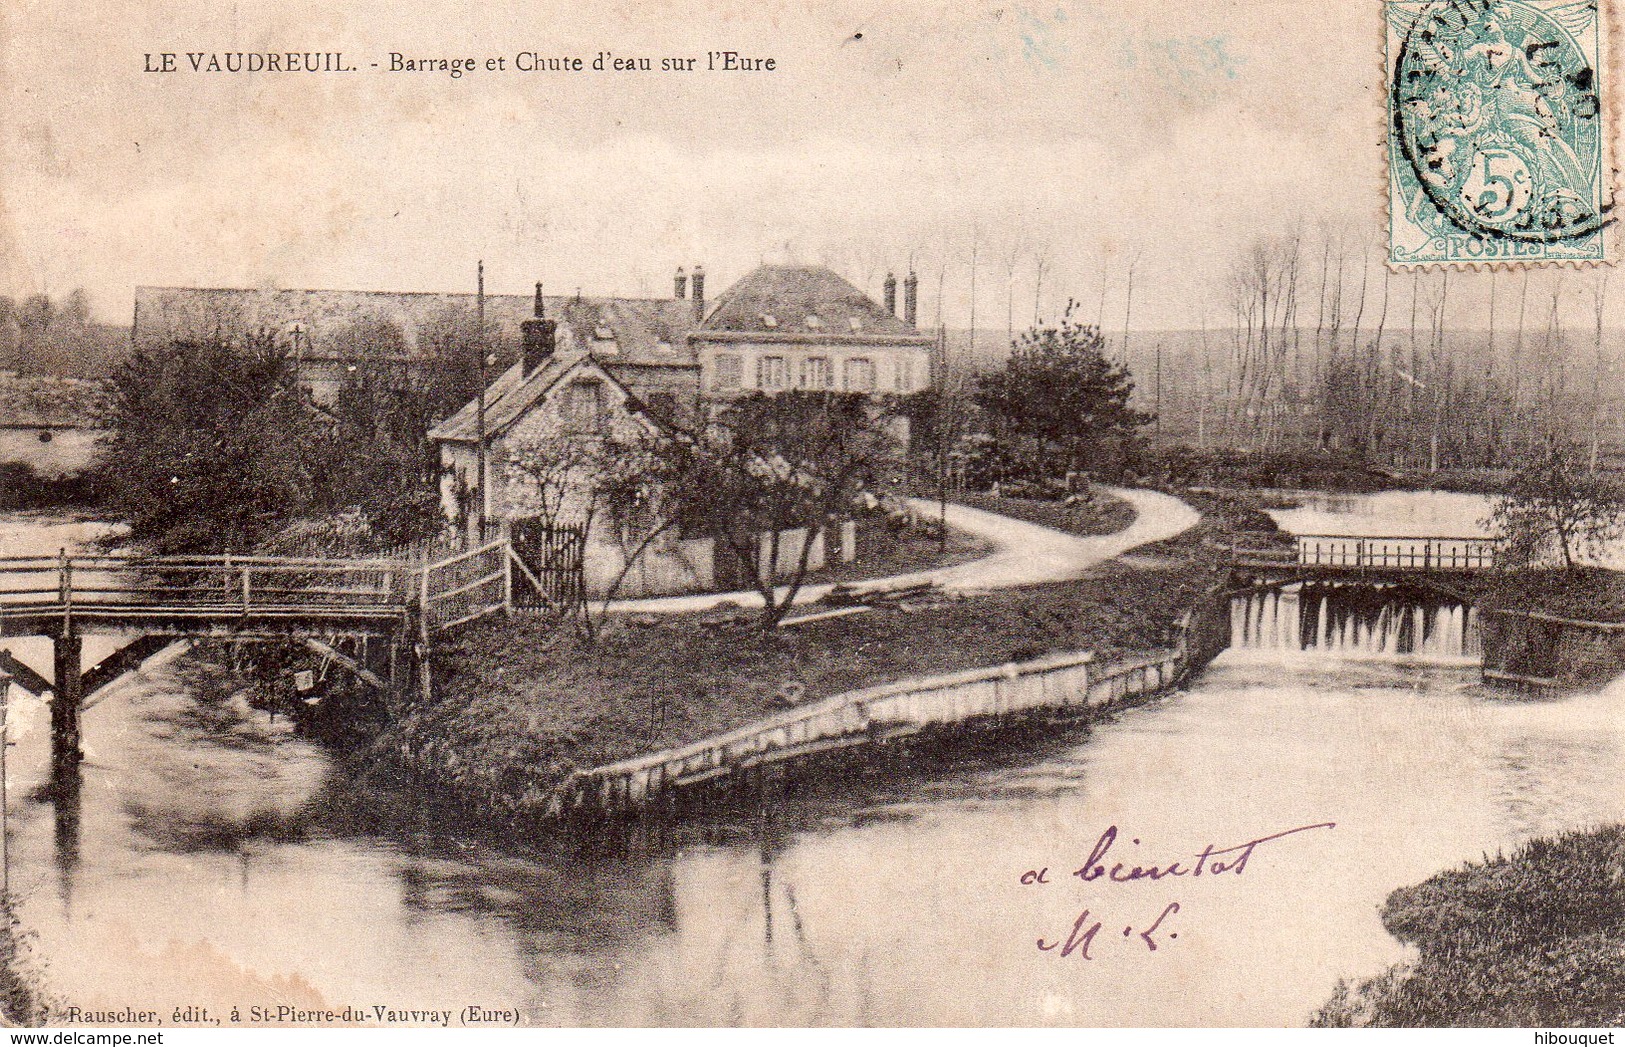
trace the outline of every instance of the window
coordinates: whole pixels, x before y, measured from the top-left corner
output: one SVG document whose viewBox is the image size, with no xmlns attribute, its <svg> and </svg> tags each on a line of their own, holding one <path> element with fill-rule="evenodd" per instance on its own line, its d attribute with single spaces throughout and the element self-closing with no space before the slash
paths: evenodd
<svg viewBox="0 0 1625 1047">
<path fill-rule="evenodd" d="M 825 357 L 808 357 L 801 362 L 799 388 L 814 390 L 824 390 L 832 387 L 832 373 L 829 359 Z"/>
<path fill-rule="evenodd" d="M 852 358 L 846 361 L 845 369 L 846 389 L 853 392 L 874 392 L 876 387 L 875 382 L 875 367 L 873 361 L 867 358 Z"/>
<path fill-rule="evenodd" d="M 785 358 L 781 356 L 763 356 L 758 359 L 758 387 L 764 390 L 783 390 L 786 386 L 786 373 Z"/>
<path fill-rule="evenodd" d="M 577 380 L 567 387 L 565 402 L 566 421 L 569 428 L 576 432 L 598 432 L 603 429 L 605 421 L 602 383 L 595 380 Z"/>
<path fill-rule="evenodd" d="M 716 370 L 715 387 L 720 390 L 736 390 L 742 387 L 742 365 L 741 356 L 730 354 L 721 354 L 715 358 Z"/>
<path fill-rule="evenodd" d="M 895 381 L 895 390 L 899 392 L 910 392 L 913 387 L 913 361 L 905 358 L 900 358 L 896 360 Z"/>
</svg>

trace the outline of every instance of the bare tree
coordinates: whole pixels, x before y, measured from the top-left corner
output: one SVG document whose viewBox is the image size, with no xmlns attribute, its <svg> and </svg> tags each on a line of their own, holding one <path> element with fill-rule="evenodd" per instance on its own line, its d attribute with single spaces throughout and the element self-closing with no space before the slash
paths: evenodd
<svg viewBox="0 0 1625 1047">
<path fill-rule="evenodd" d="M 1034 285 L 1034 308 L 1032 324 L 1036 327 L 1042 323 L 1041 308 L 1044 278 L 1049 268 L 1049 257 L 1050 247 L 1048 243 L 1038 243 L 1033 247 L 1034 269 L 1035 276 Z"/>
</svg>

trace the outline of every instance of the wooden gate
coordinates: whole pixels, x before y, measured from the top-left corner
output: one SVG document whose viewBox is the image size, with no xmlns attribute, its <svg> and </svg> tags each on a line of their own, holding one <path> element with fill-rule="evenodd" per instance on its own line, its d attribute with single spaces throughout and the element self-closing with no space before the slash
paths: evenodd
<svg viewBox="0 0 1625 1047">
<path fill-rule="evenodd" d="M 585 603 L 584 562 L 585 528 L 575 525 L 558 525 L 539 519 L 512 521 L 510 534 L 514 584 L 513 597 L 515 607 L 532 609 L 543 608 L 569 615 Z"/>
</svg>

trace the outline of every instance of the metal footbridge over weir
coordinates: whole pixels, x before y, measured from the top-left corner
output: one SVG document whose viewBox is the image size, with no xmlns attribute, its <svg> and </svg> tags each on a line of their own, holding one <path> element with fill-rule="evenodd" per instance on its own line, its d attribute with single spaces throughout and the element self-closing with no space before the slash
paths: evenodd
<svg viewBox="0 0 1625 1047">
<path fill-rule="evenodd" d="M 398 689 L 414 676 L 428 687 L 426 656 L 432 637 L 456 626 L 514 606 L 515 578 L 543 586 L 503 537 L 443 558 L 332 559 L 264 556 L 164 556 L 70 555 L 0 558 L 0 637 L 45 636 L 54 644 L 54 678 L 48 679 L 0 649 L 0 675 L 39 695 L 51 692 L 53 759 L 57 767 L 70 766 L 80 759 L 80 712 L 88 696 L 180 637 L 290 641 L 314 648 L 376 687 Z M 82 663 L 82 637 L 88 633 L 122 639 L 120 649 L 86 671 Z M 360 638 L 385 642 L 364 644 L 361 659 L 346 655 L 333 644 Z"/>
</svg>

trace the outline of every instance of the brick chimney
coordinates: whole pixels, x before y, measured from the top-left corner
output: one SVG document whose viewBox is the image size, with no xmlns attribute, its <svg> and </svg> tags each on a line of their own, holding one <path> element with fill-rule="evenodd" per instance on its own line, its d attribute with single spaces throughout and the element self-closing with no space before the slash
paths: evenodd
<svg viewBox="0 0 1625 1047">
<path fill-rule="evenodd" d="M 684 267 L 679 267 L 676 271 L 674 278 L 674 298 L 678 300 L 683 300 L 686 296 L 687 275 Z"/>
<path fill-rule="evenodd" d="M 883 282 L 883 300 L 884 308 L 888 315 L 896 316 L 896 300 L 897 282 L 895 276 L 892 272 L 888 272 Z"/>
<path fill-rule="evenodd" d="M 534 317 L 521 323 L 523 374 L 527 377 L 546 364 L 556 349 L 556 321 L 546 318 L 542 287 L 539 281 L 535 286 Z"/>
<path fill-rule="evenodd" d="M 904 284 L 904 322 L 911 329 L 917 327 L 918 283 L 917 274 L 911 269 L 907 275 Z"/>
<path fill-rule="evenodd" d="M 692 277 L 692 297 L 694 305 L 694 315 L 696 323 L 703 322 L 705 315 L 705 298 L 704 294 L 705 274 L 703 266 L 696 265 L 693 270 Z"/>
</svg>

